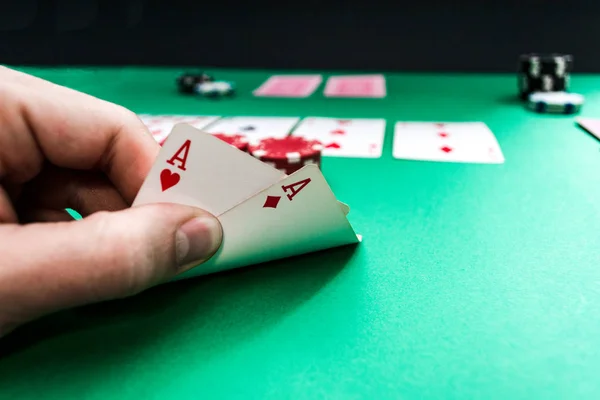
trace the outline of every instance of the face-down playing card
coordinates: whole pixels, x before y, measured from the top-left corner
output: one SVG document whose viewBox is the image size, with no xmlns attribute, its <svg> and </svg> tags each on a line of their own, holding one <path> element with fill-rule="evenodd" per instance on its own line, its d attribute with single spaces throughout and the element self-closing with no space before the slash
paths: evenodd
<svg viewBox="0 0 600 400">
<path fill-rule="evenodd" d="M 333 76 L 328 79 L 324 91 L 324 95 L 327 97 L 331 97 L 382 98 L 386 96 L 386 89 L 385 76 L 378 74 L 380 75 L 360 75 L 338 76 Z"/>
<path fill-rule="evenodd" d="M 252 93 L 256 96 L 261 97 L 293 97 L 300 98 L 310 96 L 316 89 L 322 81 L 321 75 L 273 75 Z"/>
<path fill-rule="evenodd" d="M 216 254 L 206 263 L 188 271 L 176 279 L 182 279 L 228 269 L 236 268 L 359 242 L 358 238 L 346 217 L 345 211 L 335 197 L 317 166 L 309 165 L 280 181 L 221 215 L 219 219 L 222 225 L 224 238 L 222 246 Z"/>
<path fill-rule="evenodd" d="M 283 178 L 284 174 L 249 155 L 212 136 L 185 124 L 177 124 L 165 142 L 151 170 L 134 201 L 133 205 L 161 202 L 169 202 L 194 206 L 204 209 L 217 216 Z"/>
</svg>

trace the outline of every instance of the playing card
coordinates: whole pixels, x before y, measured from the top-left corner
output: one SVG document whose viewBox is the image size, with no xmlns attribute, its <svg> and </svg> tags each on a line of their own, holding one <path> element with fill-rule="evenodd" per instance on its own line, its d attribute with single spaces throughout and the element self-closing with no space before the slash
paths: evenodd
<svg viewBox="0 0 600 400">
<path fill-rule="evenodd" d="M 600 119 L 584 118 L 576 118 L 576 121 L 578 125 L 598 139 L 600 139 Z"/>
<path fill-rule="evenodd" d="M 223 230 L 224 241 L 218 252 L 206 263 L 188 271 L 176 279 L 182 279 L 205 274 L 259 263 L 359 242 L 358 238 L 318 167 L 309 165 L 231 209 L 219 217 Z"/>
<path fill-rule="evenodd" d="M 386 96 L 386 88 L 385 77 L 382 75 L 352 75 L 348 76 L 333 76 L 328 79 L 324 92 L 325 97 L 353 97 L 358 98 L 362 97 L 367 98 L 382 98 Z"/>
<path fill-rule="evenodd" d="M 405 159 L 452 162 L 479 163 L 503 163 L 505 158 L 494 135 L 487 125 L 481 122 L 450 123 L 416 122 L 397 122 L 395 126 L 393 149 L 393 157 L 401 159 Z"/>
<path fill-rule="evenodd" d="M 255 140 L 259 140 L 268 137 L 282 138 L 287 136 L 292 129 L 299 121 L 299 117 L 230 117 L 222 119 L 204 130 L 209 133 L 241 134 L 245 135 L 250 141 Z"/>
<path fill-rule="evenodd" d="M 300 98 L 310 96 L 322 82 L 322 75 L 273 75 L 252 93 L 256 96 L 263 97 L 293 97 Z"/>
<path fill-rule="evenodd" d="M 301 136 L 311 140 L 319 140 L 324 146 L 323 156 L 341 157 L 376 158 L 381 157 L 385 132 L 386 123 L 385 119 L 342 119 L 318 117 L 307 117 L 301 123 L 292 133 L 293 136 Z"/>
<path fill-rule="evenodd" d="M 344 214 L 344 215 L 348 215 L 350 210 L 349 206 L 346 204 L 338 201 L 338 203 Z"/>
<path fill-rule="evenodd" d="M 185 123 L 197 128 L 202 129 L 220 118 L 216 116 L 180 115 L 162 115 L 140 114 L 138 116 L 144 124 L 145 124 L 152 135 L 159 144 L 162 144 L 172 130 L 175 124 L 180 123 Z"/>
<path fill-rule="evenodd" d="M 177 124 L 163 145 L 153 166 L 134 201 L 133 205 L 161 202 L 168 202 L 194 206 L 204 209 L 217 216 L 283 178 L 284 174 L 244 152 L 238 150 L 221 140 L 185 124 Z"/>
</svg>

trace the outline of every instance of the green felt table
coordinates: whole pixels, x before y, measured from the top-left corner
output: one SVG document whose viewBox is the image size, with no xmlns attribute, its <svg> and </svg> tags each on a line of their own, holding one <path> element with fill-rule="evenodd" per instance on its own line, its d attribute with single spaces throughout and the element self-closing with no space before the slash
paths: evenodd
<svg viewBox="0 0 600 400">
<path fill-rule="evenodd" d="M 98 399 L 327 398 L 450 398 L 517 399 L 600 398 L 600 155 L 598 142 L 575 125 L 573 116 L 539 115 L 526 111 L 516 99 L 515 75 L 387 74 L 388 96 L 384 99 L 327 99 L 321 89 L 307 99 L 255 99 L 250 92 L 275 71 L 213 70 L 215 77 L 235 80 L 240 94 L 234 99 L 210 100 L 179 95 L 173 81 L 179 70 L 130 68 L 48 69 L 24 68 L 28 72 L 120 104 L 139 113 L 294 116 L 375 117 L 387 119 L 384 153 L 380 159 L 325 158 L 322 169 L 338 199 L 351 205 L 349 220 L 365 240 L 356 248 L 340 248 L 161 286 L 126 300 L 66 311 L 32 323 L 0 342 L 0 398 Z M 497 136 L 507 160 L 503 165 L 485 165 L 395 160 L 391 154 L 393 125 L 396 120 L 453 121 L 484 121 Z M 581 116 L 600 116 L 600 76 L 574 75 L 571 88 L 587 97 Z"/>
</svg>

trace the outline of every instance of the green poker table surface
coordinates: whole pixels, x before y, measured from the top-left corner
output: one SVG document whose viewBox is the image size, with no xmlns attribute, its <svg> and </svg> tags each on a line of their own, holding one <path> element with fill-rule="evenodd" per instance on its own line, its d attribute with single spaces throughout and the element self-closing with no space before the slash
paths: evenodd
<svg viewBox="0 0 600 400">
<path fill-rule="evenodd" d="M 269 76 L 283 71 L 206 70 L 218 79 L 236 81 L 238 93 L 234 99 L 211 100 L 178 94 L 175 84 L 178 68 L 25 68 L 21 70 L 124 106 L 138 113 L 359 118 L 386 118 L 387 124 L 383 156 L 377 159 L 324 158 L 322 170 L 337 198 L 350 206 L 349 222 L 364 237 L 360 246 L 339 248 L 164 285 L 129 299 L 60 312 L 27 325 L 0 342 L 0 399 L 19 399 L 181 399 L 452 398 L 519 399 L 600 398 L 600 147 L 597 140 L 576 126 L 574 116 L 537 114 L 526 110 L 517 98 L 517 83 L 514 74 L 442 74 L 386 73 L 388 96 L 383 99 L 335 99 L 322 97 L 323 84 L 309 99 L 254 98 L 251 92 Z M 394 159 L 391 154 L 394 122 L 399 121 L 484 121 L 496 135 L 507 161 L 500 165 L 423 162 Z M 571 89 L 587 97 L 580 116 L 600 117 L 600 75 L 573 75 Z"/>
</svg>

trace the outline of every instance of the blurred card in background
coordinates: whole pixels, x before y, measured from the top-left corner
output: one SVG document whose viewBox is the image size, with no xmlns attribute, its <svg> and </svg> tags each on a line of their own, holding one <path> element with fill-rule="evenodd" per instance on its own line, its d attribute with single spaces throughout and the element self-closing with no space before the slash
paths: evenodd
<svg viewBox="0 0 600 400">
<path fill-rule="evenodd" d="M 253 92 L 254 96 L 263 97 L 282 97 L 301 98 L 310 96 L 322 82 L 322 75 L 273 75 L 258 88 Z"/>
<path fill-rule="evenodd" d="M 376 98 L 382 98 L 386 96 L 386 85 L 384 75 L 356 75 L 354 76 L 333 76 L 328 79 L 324 92 L 325 97 Z"/>
</svg>

